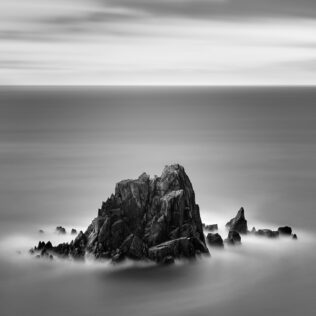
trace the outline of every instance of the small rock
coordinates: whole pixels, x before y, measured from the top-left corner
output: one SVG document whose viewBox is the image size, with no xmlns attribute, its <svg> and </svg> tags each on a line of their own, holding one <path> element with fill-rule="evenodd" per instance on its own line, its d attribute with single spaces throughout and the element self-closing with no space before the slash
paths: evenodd
<svg viewBox="0 0 316 316">
<path fill-rule="evenodd" d="M 223 240 L 221 236 L 217 233 L 215 234 L 209 233 L 206 238 L 210 246 L 217 247 L 224 247 Z"/>
<path fill-rule="evenodd" d="M 227 221 L 226 227 L 231 231 L 235 231 L 242 234 L 247 234 L 248 230 L 247 224 L 247 220 L 245 218 L 244 213 L 244 209 L 245 208 L 241 207 L 236 216 L 233 218 L 228 222 Z"/>
<path fill-rule="evenodd" d="M 254 226 L 251 231 L 250 232 L 250 233 L 255 234 L 256 232 L 256 228 Z"/>
<path fill-rule="evenodd" d="M 74 234 L 72 235 L 77 234 L 77 230 L 73 228 L 71 231 L 71 234 Z"/>
<path fill-rule="evenodd" d="M 279 231 L 280 235 L 286 235 L 290 236 L 292 233 L 292 228 L 288 226 L 283 226 L 285 227 L 279 227 L 278 229 L 278 233 Z"/>
<path fill-rule="evenodd" d="M 65 228 L 61 226 L 57 226 L 56 229 L 57 232 L 61 234 L 66 234 L 66 229 Z"/>
<path fill-rule="evenodd" d="M 297 240 L 298 239 L 296 234 L 293 234 L 292 239 Z"/>
<path fill-rule="evenodd" d="M 204 229 L 205 227 L 205 230 L 211 231 L 215 231 L 218 230 L 218 225 L 216 224 L 212 224 L 210 225 L 205 225 Z"/>
<path fill-rule="evenodd" d="M 45 233 L 44 232 L 41 228 L 38 232 L 41 234 Z"/>
<path fill-rule="evenodd" d="M 240 234 L 236 231 L 229 231 L 227 239 L 225 240 L 227 243 L 233 245 L 242 243 L 241 242 L 241 238 Z"/>
<path fill-rule="evenodd" d="M 270 238 L 275 238 L 279 237 L 279 232 L 277 231 L 273 231 L 269 229 L 260 229 L 254 233 L 258 236 L 262 236 Z"/>
</svg>

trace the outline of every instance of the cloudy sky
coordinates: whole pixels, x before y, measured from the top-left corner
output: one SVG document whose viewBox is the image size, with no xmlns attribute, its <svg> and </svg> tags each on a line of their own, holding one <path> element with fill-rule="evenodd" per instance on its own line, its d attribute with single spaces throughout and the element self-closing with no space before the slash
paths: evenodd
<svg viewBox="0 0 316 316">
<path fill-rule="evenodd" d="M 0 0 L 0 84 L 8 85 L 23 84 L 205 84 L 217 85 L 280 84 L 316 84 L 316 2 L 311 0 L 115 0 Z"/>
</svg>

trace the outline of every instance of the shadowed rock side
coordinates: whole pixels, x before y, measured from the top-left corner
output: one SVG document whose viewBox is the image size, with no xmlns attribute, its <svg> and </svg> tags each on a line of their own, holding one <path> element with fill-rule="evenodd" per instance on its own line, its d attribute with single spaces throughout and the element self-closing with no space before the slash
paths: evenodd
<svg viewBox="0 0 316 316">
<path fill-rule="evenodd" d="M 247 234 L 248 230 L 247 223 L 247 219 L 246 221 L 244 213 L 244 209 L 245 208 L 241 207 L 236 216 L 237 217 L 232 218 L 226 225 L 227 228 L 231 231 L 235 231 L 242 234 Z"/>
<path fill-rule="evenodd" d="M 81 257 L 88 253 L 93 255 L 97 258 L 111 258 L 115 263 L 125 258 L 137 259 L 148 259 L 163 263 L 168 257 L 168 263 L 173 258 L 192 257 L 200 253 L 209 253 L 205 243 L 199 209 L 195 201 L 195 194 L 191 183 L 182 166 L 176 164 L 165 167 L 160 178 L 156 176 L 152 179 L 145 172 L 137 180 L 123 180 L 116 184 L 115 193 L 103 203 L 98 212 L 98 216 L 94 219 L 85 232 L 80 232 L 74 241 L 69 244 L 65 243 L 52 248 L 55 253 L 66 256 Z"/>
</svg>

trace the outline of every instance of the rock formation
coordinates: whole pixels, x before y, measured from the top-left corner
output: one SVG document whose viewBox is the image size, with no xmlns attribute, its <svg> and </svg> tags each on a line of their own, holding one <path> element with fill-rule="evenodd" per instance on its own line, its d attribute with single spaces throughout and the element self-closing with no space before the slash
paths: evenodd
<svg viewBox="0 0 316 316">
<path fill-rule="evenodd" d="M 76 233 L 77 235 L 77 230 L 73 228 L 72 230 L 71 228 L 71 234 L 75 235 Z"/>
<path fill-rule="evenodd" d="M 275 238 L 279 237 L 279 232 L 277 231 L 273 231 L 269 229 L 260 229 L 255 232 L 255 234 L 258 236 L 262 236 L 270 238 Z"/>
<path fill-rule="evenodd" d="M 245 234 L 248 232 L 247 221 L 245 218 L 244 213 L 244 209 L 245 208 L 241 207 L 236 216 L 237 217 L 232 218 L 226 225 L 226 226 L 229 230 L 239 232 L 237 233 Z"/>
<path fill-rule="evenodd" d="M 227 243 L 232 245 L 239 244 L 241 243 L 241 238 L 240 234 L 236 231 L 234 231 L 230 230 L 228 234 L 228 236 L 226 240 L 224 241 L 227 242 Z"/>
<path fill-rule="evenodd" d="M 62 243 L 51 250 L 58 255 L 69 256 L 80 258 L 87 254 L 91 254 L 97 258 L 109 258 L 116 262 L 129 258 L 138 260 L 143 259 L 148 259 L 158 262 L 171 263 L 175 258 L 192 257 L 200 253 L 208 253 L 202 228 L 199 207 L 195 201 L 195 194 L 191 182 L 182 166 L 176 164 L 165 167 L 160 177 L 155 176 L 152 180 L 146 173 L 141 174 L 137 180 L 124 180 L 117 183 L 113 194 L 104 202 L 98 211 L 98 215 L 83 234 L 82 230 L 71 243 Z"/>
<path fill-rule="evenodd" d="M 209 245 L 215 247 L 224 247 L 223 239 L 222 238 L 218 233 L 212 234 L 213 233 L 208 233 L 207 237 L 206 238 Z"/>
</svg>

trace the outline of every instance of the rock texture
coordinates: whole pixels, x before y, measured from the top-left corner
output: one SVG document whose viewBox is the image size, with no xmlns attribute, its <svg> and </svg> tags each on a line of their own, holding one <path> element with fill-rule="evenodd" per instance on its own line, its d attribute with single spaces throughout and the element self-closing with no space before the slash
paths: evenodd
<svg viewBox="0 0 316 316">
<path fill-rule="evenodd" d="M 213 233 L 208 233 L 207 237 L 206 238 L 209 245 L 213 247 L 224 247 L 223 239 L 222 238 L 218 233 L 212 234 Z"/>
<path fill-rule="evenodd" d="M 236 216 L 229 221 L 226 225 L 227 228 L 232 231 L 235 231 L 242 234 L 247 234 L 248 230 L 247 223 L 247 219 L 246 221 L 244 213 L 244 209 L 245 208 L 241 207 Z"/>
<path fill-rule="evenodd" d="M 138 260 L 149 259 L 157 262 L 168 263 L 172 262 L 175 258 L 192 257 L 200 253 L 208 253 L 202 228 L 199 207 L 195 201 L 195 194 L 191 183 L 183 167 L 177 164 L 165 167 L 160 177 L 155 176 L 152 180 L 146 173 L 141 174 L 138 179 L 121 181 L 116 184 L 115 191 L 102 205 L 98 212 L 98 216 L 94 219 L 85 232 L 81 231 L 75 239 L 70 244 L 64 243 L 52 248 L 55 253 L 65 256 L 82 257 L 88 253 L 98 258 L 110 258 L 116 262 L 129 258 Z"/>
</svg>

